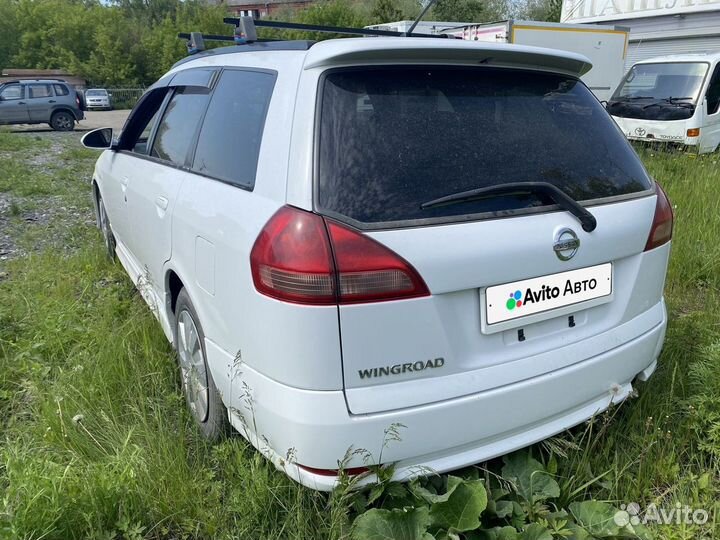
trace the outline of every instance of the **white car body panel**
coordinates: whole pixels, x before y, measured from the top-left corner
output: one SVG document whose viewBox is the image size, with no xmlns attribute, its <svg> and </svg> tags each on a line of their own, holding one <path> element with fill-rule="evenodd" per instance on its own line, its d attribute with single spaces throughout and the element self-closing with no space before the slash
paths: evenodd
<svg viewBox="0 0 720 540">
<path fill-rule="evenodd" d="M 208 366 L 235 428 L 282 470 L 308 487 L 332 490 L 337 478 L 313 473 L 297 465 L 334 470 L 350 447 L 367 449 L 377 457 L 386 429 L 396 422 L 405 425 L 401 441 L 383 450 L 383 462 L 397 462 L 397 479 L 410 478 L 424 465 L 442 472 L 485 460 L 527 445 L 580 423 L 628 395 L 635 376 L 648 377 L 654 368 L 664 337 L 666 317 L 662 294 L 670 244 L 644 252 L 657 200 L 653 193 L 587 206 L 599 222 L 596 233 L 584 233 L 574 216 L 561 210 L 518 217 L 365 232 L 413 264 L 428 286 L 429 297 L 352 305 L 304 305 L 276 300 L 255 290 L 249 254 L 261 230 L 276 211 L 287 204 L 313 212 L 314 144 L 318 80 L 329 67 L 403 62 L 472 65 L 491 54 L 494 65 L 548 70 L 578 76 L 591 66 L 579 55 L 535 48 L 445 40 L 380 38 L 334 40 L 316 44 L 308 50 L 254 51 L 202 56 L 175 67 L 170 74 L 199 66 L 244 67 L 278 72 L 264 127 L 255 184 L 252 191 L 125 151 L 106 151 L 97 162 L 95 178 L 116 236 L 118 257 L 159 319 L 169 340 L 173 340 L 172 280 L 179 279 L 189 295 L 204 330 Z M 481 315 L 485 287 L 609 262 L 613 263 L 613 296 L 488 326 Z M 357 371 L 366 368 L 443 357 L 443 368 L 393 377 L 361 380 Z M 552 248 L 553 237 L 566 226 L 577 230 L 582 246 L 571 261 L 559 261 Z M 364 466 L 356 455 L 347 466 Z M 520 327 L 525 331 L 524 342 L 517 341 Z M 567 327 L 570 314 L 576 326 Z"/>
</svg>

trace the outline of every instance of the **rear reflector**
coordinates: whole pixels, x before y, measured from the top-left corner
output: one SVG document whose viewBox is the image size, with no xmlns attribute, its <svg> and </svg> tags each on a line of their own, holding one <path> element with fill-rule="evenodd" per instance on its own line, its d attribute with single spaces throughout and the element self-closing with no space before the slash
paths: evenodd
<svg viewBox="0 0 720 540">
<path fill-rule="evenodd" d="M 341 470 L 335 469 L 320 469 L 297 464 L 299 465 L 297 466 L 313 474 L 330 477 L 333 476 L 338 476 Z M 354 476 L 362 474 L 369 472 L 369 469 L 365 467 L 356 467 L 352 468 L 347 468 L 343 469 L 344 473 L 350 476 Z"/>
<path fill-rule="evenodd" d="M 660 185 L 656 183 L 656 191 L 657 195 L 656 206 L 652 225 L 644 251 L 648 251 L 664 244 L 670 241 L 672 237 L 673 223 L 673 214 L 670 202 Z"/>
<path fill-rule="evenodd" d="M 430 295 L 427 287 L 415 269 L 401 257 L 386 247 L 360 232 L 332 220 L 327 220 L 316 214 L 285 206 L 271 218 L 260 233 L 251 252 L 251 267 L 255 287 L 261 293 L 285 301 L 307 304 L 357 303 L 410 298 Z"/>
</svg>

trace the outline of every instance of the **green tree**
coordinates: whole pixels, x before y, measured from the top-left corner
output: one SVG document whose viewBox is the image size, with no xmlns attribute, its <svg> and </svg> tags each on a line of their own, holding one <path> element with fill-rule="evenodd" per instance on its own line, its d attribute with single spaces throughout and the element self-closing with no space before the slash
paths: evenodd
<svg viewBox="0 0 720 540">
<path fill-rule="evenodd" d="M 0 0 L 0 70 L 7 67 L 11 67 L 11 59 L 17 54 L 19 43 L 17 28 L 17 24 L 15 3 L 11 0 Z"/>
<path fill-rule="evenodd" d="M 370 15 L 375 24 L 391 22 L 404 19 L 404 14 L 397 1 L 398 0 L 376 0 L 374 4 Z"/>
<path fill-rule="evenodd" d="M 480 0 L 438 0 L 432 9 L 432 18 L 439 21 L 483 22 L 487 20 L 487 11 L 484 3 Z"/>
<path fill-rule="evenodd" d="M 562 0 L 525 0 L 515 4 L 515 17 L 539 21 L 558 22 L 560 21 L 562 6 Z"/>
</svg>

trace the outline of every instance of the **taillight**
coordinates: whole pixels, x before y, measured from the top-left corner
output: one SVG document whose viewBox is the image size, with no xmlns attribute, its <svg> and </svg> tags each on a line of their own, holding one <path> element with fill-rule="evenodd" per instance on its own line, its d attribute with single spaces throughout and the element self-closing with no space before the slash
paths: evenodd
<svg viewBox="0 0 720 540">
<path fill-rule="evenodd" d="M 671 240 L 673 227 L 673 214 L 670 202 L 660 185 L 656 183 L 656 190 L 657 196 L 655 212 L 651 228 L 644 251 L 648 251 L 664 244 Z"/>
<path fill-rule="evenodd" d="M 331 250 L 324 222 L 320 216 L 288 207 L 283 207 L 271 218 L 260 233 L 251 252 L 251 268 L 256 289 L 263 294 L 287 301 L 314 304 L 332 304 L 336 302 L 335 279 Z"/>
<path fill-rule="evenodd" d="M 399 255 L 367 236 L 332 220 L 326 220 L 318 215 L 287 206 L 280 209 L 265 225 L 253 247 L 250 258 L 254 285 L 259 292 L 281 300 L 306 304 L 358 303 L 410 298 L 430 295 L 427 287 L 415 269 Z"/>
<path fill-rule="evenodd" d="M 423 296 L 430 295 L 427 287 L 415 269 L 401 257 L 386 247 L 359 232 L 348 228 L 336 222 L 328 220 L 327 225 L 335 257 L 336 269 L 338 278 L 340 303 L 366 302 Z"/>
</svg>

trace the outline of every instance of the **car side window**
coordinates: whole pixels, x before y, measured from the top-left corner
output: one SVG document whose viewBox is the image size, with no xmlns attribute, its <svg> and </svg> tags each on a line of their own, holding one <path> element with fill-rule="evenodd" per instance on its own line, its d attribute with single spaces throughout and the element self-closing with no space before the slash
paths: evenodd
<svg viewBox="0 0 720 540">
<path fill-rule="evenodd" d="M 28 84 L 29 96 L 30 99 L 37 98 L 45 98 L 53 96 L 50 84 Z"/>
<path fill-rule="evenodd" d="M 56 96 L 65 96 L 69 94 L 69 91 L 67 87 L 59 84 L 54 84 L 53 86 L 55 93 Z"/>
<path fill-rule="evenodd" d="M 720 64 L 716 65 L 716 66 L 709 84 L 707 95 L 708 114 L 716 114 L 720 108 Z"/>
<path fill-rule="evenodd" d="M 0 91 L 0 96 L 4 100 L 17 100 L 22 99 L 24 94 L 23 87 L 19 84 L 13 84 L 7 86 Z"/>
<path fill-rule="evenodd" d="M 264 72 L 237 70 L 226 70 L 222 74 L 211 99 L 199 136 L 193 164 L 193 170 L 248 189 L 254 186 L 260 147 L 262 139 L 266 115 L 276 78 L 275 74 Z"/>
<path fill-rule="evenodd" d="M 176 89 L 165 110 L 162 119 L 159 124 L 150 155 L 179 166 L 184 166 L 187 162 L 189 151 L 206 110 L 209 98 L 209 89 L 200 87 L 181 87 Z"/>
<path fill-rule="evenodd" d="M 136 154 L 147 155 L 149 151 L 150 138 L 169 90 L 165 87 L 152 89 L 142 96 L 131 112 L 120 134 L 117 145 L 118 150 L 131 152 Z"/>
<path fill-rule="evenodd" d="M 144 127 L 132 149 L 133 152 L 148 155 L 148 145 L 150 137 L 155 126 L 160 112 L 159 108 L 149 119 Z"/>
</svg>

